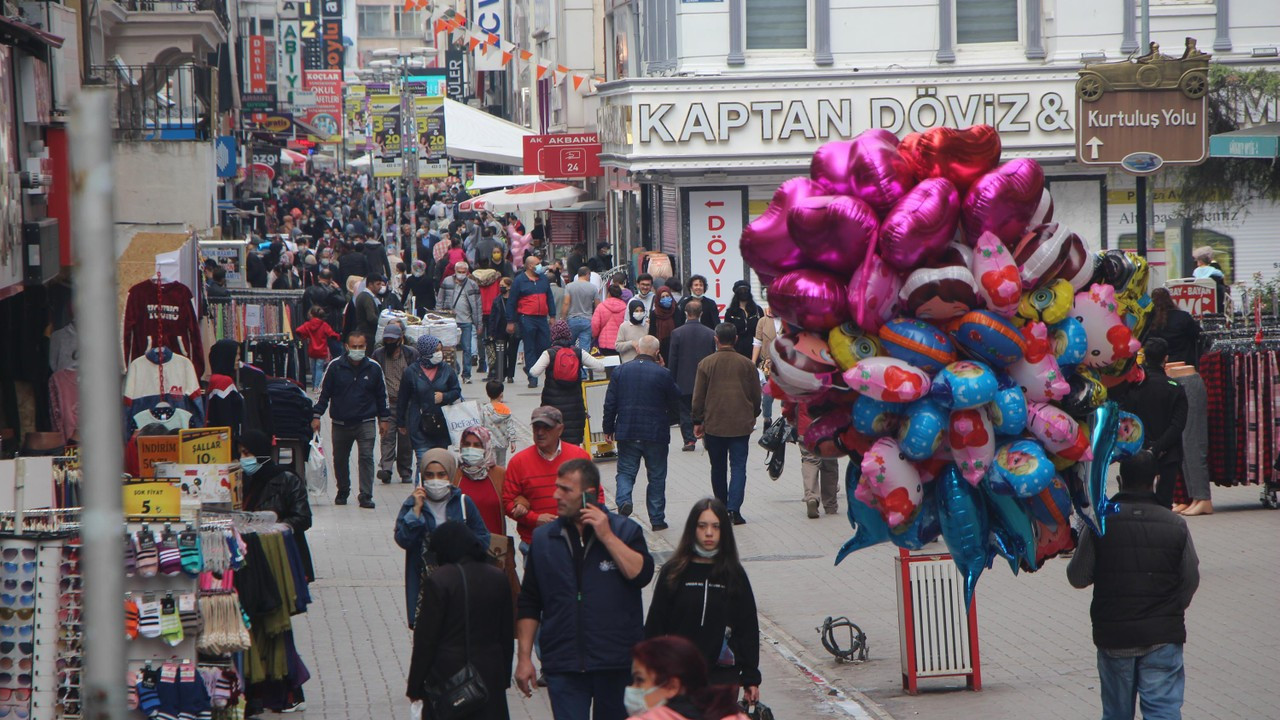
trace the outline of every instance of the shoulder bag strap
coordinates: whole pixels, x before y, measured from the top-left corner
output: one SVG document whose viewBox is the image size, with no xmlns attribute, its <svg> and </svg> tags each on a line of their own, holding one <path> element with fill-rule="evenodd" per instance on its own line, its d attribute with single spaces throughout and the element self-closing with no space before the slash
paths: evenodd
<svg viewBox="0 0 1280 720">
<path fill-rule="evenodd" d="M 458 567 L 462 580 L 464 599 L 464 660 L 466 665 L 470 665 L 469 650 L 470 652 L 469 627 L 469 599 L 468 586 L 464 564 L 458 562 Z"/>
</svg>

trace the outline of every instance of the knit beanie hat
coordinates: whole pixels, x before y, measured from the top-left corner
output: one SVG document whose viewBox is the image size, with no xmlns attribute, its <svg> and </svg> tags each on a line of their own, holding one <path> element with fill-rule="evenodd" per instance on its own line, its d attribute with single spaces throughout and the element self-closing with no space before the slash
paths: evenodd
<svg viewBox="0 0 1280 720">
<path fill-rule="evenodd" d="M 550 334 L 551 344 L 567 346 L 572 343 L 572 334 L 566 321 L 562 319 L 553 323 L 550 328 Z"/>
</svg>

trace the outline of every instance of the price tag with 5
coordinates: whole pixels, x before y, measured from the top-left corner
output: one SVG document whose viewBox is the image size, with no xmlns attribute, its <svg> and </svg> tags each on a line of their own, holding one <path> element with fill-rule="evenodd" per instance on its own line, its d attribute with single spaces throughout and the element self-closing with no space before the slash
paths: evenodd
<svg viewBox="0 0 1280 720">
<path fill-rule="evenodd" d="M 177 484 L 171 480 L 132 479 L 125 482 L 123 488 L 123 508 L 126 519 L 131 521 L 148 520 L 178 520 L 181 516 L 181 493 Z"/>
</svg>

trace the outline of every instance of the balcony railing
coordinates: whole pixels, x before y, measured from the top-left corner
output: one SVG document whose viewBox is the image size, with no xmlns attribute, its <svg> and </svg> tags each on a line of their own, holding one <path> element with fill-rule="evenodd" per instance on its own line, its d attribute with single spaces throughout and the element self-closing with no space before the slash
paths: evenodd
<svg viewBox="0 0 1280 720">
<path fill-rule="evenodd" d="M 203 65 L 188 64 L 173 66 L 150 65 L 146 66 L 111 65 L 95 67 L 93 74 L 116 88 L 115 136 L 117 140 L 140 141 L 206 141 L 211 140 L 213 95 L 217 82 L 215 68 Z"/>
<path fill-rule="evenodd" d="M 228 27 L 229 19 L 226 0 L 116 0 L 119 4 L 127 10 L 133 12 L 190 12 L 209 11 L 214 12 L 224 26 Z"/>
</svg>

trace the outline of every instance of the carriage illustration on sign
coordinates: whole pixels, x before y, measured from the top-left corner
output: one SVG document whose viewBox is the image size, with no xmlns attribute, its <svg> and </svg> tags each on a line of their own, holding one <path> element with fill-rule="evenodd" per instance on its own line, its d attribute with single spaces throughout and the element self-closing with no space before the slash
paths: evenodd
<svg viewBox="0 0 1280 720">
<path fill-rule="evenodd" d="M 1076 85 L 1079 98 L 1087 102 L 1095 102 L 1107 92 L 1125 90 L 1179 89 L 1189 99 L 1199 99 L 1208 92 L 1208 67 L 1211 56 L 1198 50 L 1195 38 L 1188 37 L 1183 55 L 1179 58 L 1160 54 L 1158 43 L 1152 42 L 1146 55 L 1109 63 L 1089 64 L 1079 71 L 1080 76 Z"/>
</svg>

